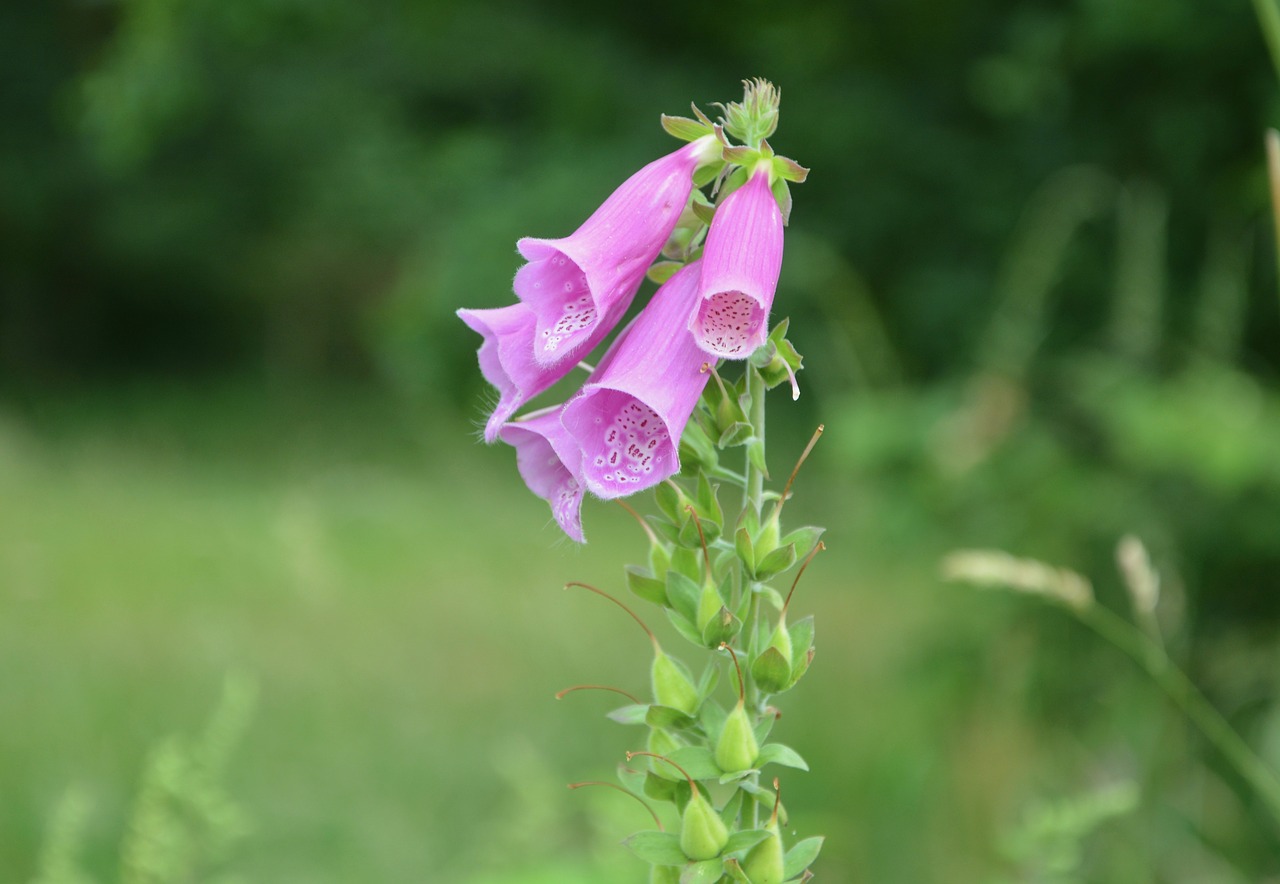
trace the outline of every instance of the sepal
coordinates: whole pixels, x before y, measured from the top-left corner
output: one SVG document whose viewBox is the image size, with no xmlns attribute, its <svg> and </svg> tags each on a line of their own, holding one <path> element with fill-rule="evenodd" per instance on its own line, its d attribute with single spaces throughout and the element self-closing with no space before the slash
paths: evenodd
<svg viewBox="0 0 1280 884">
<path fill-rule="evenodd" d="M 666 132 L 676 138 L 688 142 L 693 142 L 703 137 L 714 134 L 713 125 L 684 117 L 662 114 L 661 119 L 661 125 Z"/>
</svg>

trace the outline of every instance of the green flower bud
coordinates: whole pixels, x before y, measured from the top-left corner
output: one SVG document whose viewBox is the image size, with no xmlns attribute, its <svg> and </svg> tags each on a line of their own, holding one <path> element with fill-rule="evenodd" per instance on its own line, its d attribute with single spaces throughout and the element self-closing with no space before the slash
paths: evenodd
<svg viewBox="0 0 1280 884">
<path fill-rule="evenodd" d="M 696 613 L 696 623 L 698 631 L 703 631 L 712 620 L 719 615 L 724 603 L 722 598 L 714 583 L 707 581 L 702 588 Z"/>
<path fill-rule="evenodd" d="M 726 825 L 708 801 L 696 788 L 682 815 L 680 846 L 685 855 L 696 862 L 711 859 L 719 855 L 729 840 L 729 835 Z"/>
<path fill-rule="evenodd" d="M 760 749 L 750 720 L 743 703 L 739 702 L 735 708 L 727 717 L 714 753 L 716 763 L 724 772 L 733 773 L 753 768 Z"/>
<path fill-rule="evenodd" d="M 747 854 L 741 866 L 752 884 L 782 884 L 784 877 L 784 853 L 780 834 L 776 823 L 769 826 L 770 834 L 762 841 L 756 844 Z"/>
<path fill-rule="evenodd" d="M 695 716 L 700 703 L 697 690 L 691 679 L 675 661 L 658 648 L 655 656 L 651 671 L 653 694 L 658 705 L 676 709 L 690 716 Z"/>
<path fill-rule="evenodd" d="M 754 538 L 754 553 L 756 561 L 760 562 L 770 553 L 778 548 L 780 540 L 780 504 L 775 504 L 771 512 Z"/>
</svg>

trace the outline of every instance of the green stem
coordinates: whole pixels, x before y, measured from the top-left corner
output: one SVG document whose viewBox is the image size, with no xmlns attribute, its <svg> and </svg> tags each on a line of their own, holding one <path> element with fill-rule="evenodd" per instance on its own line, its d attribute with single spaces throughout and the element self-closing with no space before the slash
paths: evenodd
<svg viewBox="0 0 1280 884">
<path fill-rule="evenodd" d="M 1280 76 L 1280 9 L 1276 4 L 1276 0 L 1254 0 L 1253 4 L 1258 17 L 1261 28 L 1273 65 L 1276 69 L 1277 75 Z"/>
<path fill-rule="evenodd" d="M 764 463 L 765 425 L 765 383 L 759 371 L 747 365 L 748 419 L 751 423 L 755 440 L 752 444 L 760 447 L 760 463 Z M 746 474 L 744 510 L 753 513 L 755 524 L 759 524 L 763 506 L 765 474 L 748 453 L 746 460 Z M 751 594 L 747 617 L 742 631 L 747 638 L 747 651 L 748 663 L 757 650 L 760 613 L 760 593 L 756 591 L 756 583 L 743 573 L 743 584 Z M 762 698 L 759 688 L 750 674 L 749 665 L 744 671 L 745 701 L 758 720 L 761 713 Z M 759 803 L 753 795 L 748 797 L 750 807 L 749 828 L 759 827 Z M 759 774 L 751 776 L 752 783 L 758 783 Z"/>
<path fill-rule="evenodd" d="M 1174 663 L 1157 643 L 1130 623 L 1101 605 L 1091 604 L 1085 609 L 1075 609 L 1080 619 L 1097 633 L 1132 658 L 1140 665 L 1256 792 L 1280 826 L 1280 777 L 1260 759 L 1218 711 Z"/>
</svg>

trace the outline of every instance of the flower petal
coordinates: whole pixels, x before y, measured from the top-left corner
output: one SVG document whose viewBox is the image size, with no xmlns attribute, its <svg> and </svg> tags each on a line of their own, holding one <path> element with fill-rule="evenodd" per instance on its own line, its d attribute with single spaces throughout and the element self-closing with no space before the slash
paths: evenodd
<svg viewBox="0 0 1280 884">
<path fill-rule="evenodd" d="M 716 212 L 705 242 L 700 297 L 689 321 L 689 327 L 703 350 L 720 358 L 744 359 L 766 340 L 768 327 L 768 317 L 775 293 L 783 255 L 783 223 L 781 213 L 770 187 L 768 168 L 762 166 L 748 182 L 728 196 Z"/>
<path fill-rule="evenodd" d="M 691 194 L 693 170 L 713 152 L 714 138 L 707 136 L 649 164 L 628 179 L 570 236 L 558 239 L 521 238 L 516 246 L 528 262 L 517 272 L 513 286 L 518 297 L 537 314 L 535 358 L 541 366 L 576 360 L 588 349 L 586 345 L 602 324 L 610 330 L 627 310 L 648 269 L 671 234 Z"/>
<path fill-rule="evenodd" d="M 581 474 L 589 491 L 605 499 L 629 495 L 656 484 L 679 470 L 678 448 L 680 437 L 709 377 L 707 356 L 700 350 L 685 325 L 698 293 L 699 266 L 696 262 L 682 269 L 663 285 L 629 328 L 618 338 L 581 392 L 567 403 L 560 419 L 582 450 Z"/>
<path fill-rule="evenodd" d="M 549 502 L 555 521 L 568 536 L 577 542 L 584 543 L 580 509 L 583 496 L 583 486 L 579 472 L 580 450 L 560 422 L 560 408 L 555 408 L 502 426 L 498 434 L 501 439 L 515 447 L 519 472 L 531 491 Z"/>
</svg>

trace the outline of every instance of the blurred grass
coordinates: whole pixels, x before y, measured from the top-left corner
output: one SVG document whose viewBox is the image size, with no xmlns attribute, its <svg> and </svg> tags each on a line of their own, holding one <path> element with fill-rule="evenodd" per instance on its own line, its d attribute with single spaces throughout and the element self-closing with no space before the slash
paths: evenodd
<svg viewBox="0 0 1280 884">
<path fill-rule="evenodd" d="M 227 672 L 248 672 L 261 682 L 260 709 L 230 767 L 229 788 L 256 826 L 234 867 L 247 880 L 329 882 L 439 880 L 493 884 L 642 880 L 643 871 L 616 842 L 648 822 L 640 807 L 605 790 L 569 793 L 565 782 L 608 778 L 636 736 L 603 719 L 609 700 L 585 693 L 554 702 L 553 692 L 572 683 L 598 682 L 643 692 L 649 651 L 636 626 L 601 600 L 560 590 L 572 578 L 621 592 L 621 565 L 642 556 L 640 532 L 620 508 L 588 503 L 584 549 L 558 539 L 543 504 L 521 486 L 509 450 L 469 444 L 472 430 L 438 411 L 354 388 L 273 396 L 234 387 L 116 389 L 8 403 L 0 413 L 0 751 L 0 878 L 28 880 L 49 818 L 67 788 L 80 788 L 90 801 L 85 861 L 98 880 L 112 880 L 121 831 L 149 747 L 167 734 L 200 728 Z M 1185 734 L 1130 671 L 1055 611 L 939 585 L 935 562 L 965 530 L 915 523 L 822 448 L 799 482 L 790 517 L 828 526 L 828 546 L 798 590 L 797 608 L 817 615 L 819 655 L 811 675 L 780 703 L 786 713 L 774 735 L 804 753 L 817 773 L 789 775 L 784 784 L 796 832 L 829 836 L 818 871 L 829 881 L 987 881 L 1006 868 L 1000 842 L 1032 799 L 1076 795 L 1100 775 L 1141 773 L 1140 753 L 1160 742 L 1185 748 Z M 1136 873 L 1155 867 L 1167 813 L 1157 790 L 1144 820 L 1097 836 Z M 1185 757 L 1188 775 L 1234 816 L 1236 799 Z M 799 429 L 775 434 L 775 472 L 799 452 Z M 656 628 L 661 614 L 640 608 Z"/>
</svg>

